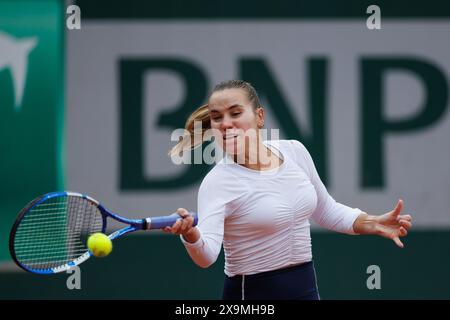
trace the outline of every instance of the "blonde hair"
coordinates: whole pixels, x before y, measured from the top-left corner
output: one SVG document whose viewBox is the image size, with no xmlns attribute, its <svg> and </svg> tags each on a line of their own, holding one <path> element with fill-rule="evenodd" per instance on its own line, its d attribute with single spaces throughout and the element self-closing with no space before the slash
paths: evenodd
<svg viewBox="0 0 450 320">
<path fill-rule="evenodd" d="M 211 128 L 210 118 L 208 104 L 205 104 L 195 110 L 188 118 L 185 124 L 185 131 L 184 136 L 180 137 L 180 141 L 169 151 L 168 155 L 172 157 L 176 155 L 181 155 L 185 151 L 194 149 L 203 143 L 203 138 L 205 131 Z M 194 126 L 195 122 L 201 122 L 202 132 L 194 131 Z"/>
<path fill-rule="evenodd" d="M 180 139 L 180 141 L 167 153 L 171 157 L 178 155 L 182 155 L 184 151 L 191 150 L 201 145 L 203 142 L 205 131 L 211 129 L 210 117 L 208 103 L 198 108 L 190 115 L 185 124 L 185 133 Z M 255 88 L 249 83 L 242 80 L 227 80 L 216 85 L 209 96 L 210 97 L 215 92 L 227 89 L 243 89 L 246 93 L 249 100 L 252 104 L 254 109 L 261 107 L 261 104 Z M 194 130 L 194 124 L 201 121 L 201 132 Z"/>
</svg>

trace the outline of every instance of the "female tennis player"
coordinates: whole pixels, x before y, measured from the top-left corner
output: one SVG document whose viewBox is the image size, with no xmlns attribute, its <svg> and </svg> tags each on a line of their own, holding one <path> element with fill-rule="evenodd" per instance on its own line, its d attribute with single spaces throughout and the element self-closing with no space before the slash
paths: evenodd
<svg viewBox="0 0 450 320">
<path fill-rule="evenodd" d="M 255 89 L 248 83 L 238 79 L 219 83 L 209 96 L 208 103 L 195 111 L 186 122 L 186 129 L 193 135 L 194 121 L 201 121 L 204 129 L 213 129 L 216 143 L 225 151 L 223 159 L 214 166 L 202 181 L 198 194 L 198 226 L 192 227 L 193 219 L 184 207 L 177 210 L 181 217 L 172 227 L 166 227 L 164 231 L 179 235 L 190 256 L 197 265 L 206 268 L 215 262 L 223 244 L 225 256 L 225 276 L 223 299 L 319 299 L 312 257 L 309 219 L 311 218 L 323 227 L 340 233 L 377 235 L 392 239 L 399 247 L 404 248 L 400 238 L 406 236 L 412 220 L 411 215 L 400 215 L 404 203 L 400 199 L 394 209 L 382 215 L 370 215 L 356 208 L 352 208 L 337 202 L 329 195 L 317 172 L 309 152 L 301 142 L 294 140 L 275 140 L 262 141 L 260 130 L 264 125 L 264 111 Z M 172 156 L 187 148 L 195 148 L 191 140 L 183 139 L 169 152 Z"/>
</svg>

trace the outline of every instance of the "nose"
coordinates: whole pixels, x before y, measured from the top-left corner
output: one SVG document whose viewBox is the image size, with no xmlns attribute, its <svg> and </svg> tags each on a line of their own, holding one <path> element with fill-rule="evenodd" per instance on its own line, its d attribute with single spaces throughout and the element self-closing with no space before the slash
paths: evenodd
<svg viewBox="0 0 450 320">
<path fill-rule="evenodd" d="M 231 118 L 227 116 L 224 116 L 221 123 L 221 129 L 223 132 L 228 129 L 233 128 L 233 123 Z"/>
</svg>

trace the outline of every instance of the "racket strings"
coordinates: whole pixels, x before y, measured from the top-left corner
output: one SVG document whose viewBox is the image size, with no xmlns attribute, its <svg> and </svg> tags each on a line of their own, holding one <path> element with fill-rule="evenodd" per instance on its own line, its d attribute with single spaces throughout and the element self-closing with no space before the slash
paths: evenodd
<svg viewBox="0 0 450 320">
<path fill-rule="evenodd" d="M 40 270 L 58 267 L 76 259 L 87 251 L 87 238 L 93 233 L 102 231 L 103 225 L 103 220 L 102 215 L 97 206 L 88 200 L 77 196 L 62 196 L 48 199 L 29 210 L 22 219 L 17 228 L 14 240 L 14 249 L 17 260 L 24 265 L 31 269 Z"/>
</svg>

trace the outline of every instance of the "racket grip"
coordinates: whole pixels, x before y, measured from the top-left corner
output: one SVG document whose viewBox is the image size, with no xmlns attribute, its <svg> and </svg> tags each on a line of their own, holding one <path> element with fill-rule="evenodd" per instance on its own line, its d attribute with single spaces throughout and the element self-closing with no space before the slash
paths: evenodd
<svg viewBox="0 0 450 320">
<path fill-rule="evenodd" d="M 147 223 L 147 230 L 156 229 L 160 229 L 164 228 L 168 226 L 172 226 L 178 219 L 181 219 L 181 217 L 178 213 L 174 213 L 172 214 L 167 216 L 155 217 L 145 219 Z M 195 212 L 189 212 L 191 216 L 195 217 L 194 218 L 194 222 L 193 226 L 196 226 L 198 222 L 198 218 Z"/>
</svg>

